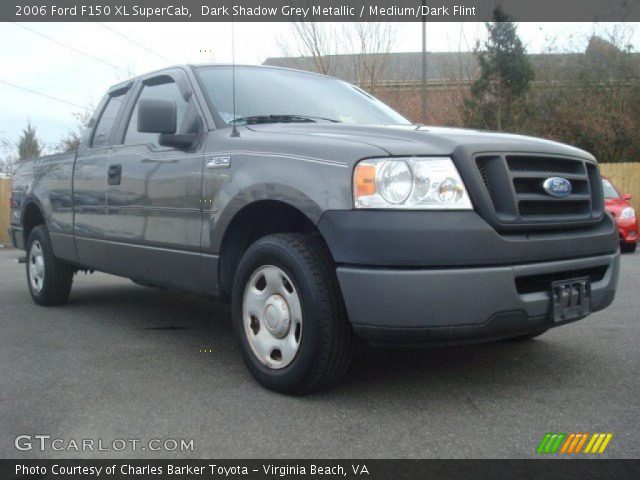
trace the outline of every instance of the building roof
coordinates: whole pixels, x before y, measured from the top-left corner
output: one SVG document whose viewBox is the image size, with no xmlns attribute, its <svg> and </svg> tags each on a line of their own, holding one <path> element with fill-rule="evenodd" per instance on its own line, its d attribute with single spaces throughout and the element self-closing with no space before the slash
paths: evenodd
<svg viewBox="0 0 640 480">
<path fill-rule="evenodd" d="M 376 71 L 380 73 L 375 82 L 382 84 L 412 84 L 421 82 L 422 74 L 422 52 L 408 52 L 398 53 L 394 53 L 326 55 L 322 59 L 326 70 L 321 72 L 332 75 L 352 83 L 368 83 L 362 64 L 376 65 Z M 472 52 L 426 52 L 427 82 L 435 83 L 468 82 L 475 78 L 478 68 L 477 56 Z M 551 72 L 562 72 L 566 75 L 578 69 L 585 54 L 581 53 L 553 53 L 551 54 L 533 54 L 529 55 L 537 74 L 547 74 Z M 312 57 L 270 57 L 262 64 L 311 71 L 319 71 Z M 588 53 L 600 52 L 611 47 L 606 41 L 593 37 L 587 49 Z M 634 53 L 635 58 L 640 64 L 640 54 Z M 601 43 L 608 44 L 603 47 Z"/>
<path fill-rule="evenodd" d="M 350 82 L 358 83 L 359 70 L 359 62 L 367 62 L 371 64 L 377 64 L 380 75 L 378 82 L 386 84 L 396 84 L 420 82 L 422 77 L 422 55 L 419 51 L 398 53 L 355 55 L 351 54 L 323 56 L 323 61 L 329 71 L 323 72 L 343 79 Z M 457 81 L 467 81 L 473 78 L 478 68 L 477 56 L 472 52 L 427 52 L 426 56 L 427 72 L 427 81 L 433 83 Z M 576 64 L 576 60 L 583 54 L 539 54 L 529 55 L 536 70 L 543 70 L 548 68 L 552 65 L 556 67 L 569 67 Z M 312 57 L 270 57 L 262 64 L 266 65 L 312 71 L 318 70 Z"/>
<path fill-rule="evenodd" d="M 421 80 L 422 70 L 422 54 L 418 52 L 409 52 L 405 53 L 390 53 L 358 55 L 349 54 L 339 55 L 328 55 L 323 57 L 323 62 L 327 71 L 323 72 L 343 79 L 358 84 L 359 67 L 360 62 L 367 62 L 371 64 L 377 64 L 380 75 L 379 81 L 383 83 L 411 83 Z M 449 81 L 454 78 L 458 78 L 462 74 L 468 76 L 473 74 L 477 66 L 477 62 L 472 52 L 445 52 L 439 53 L 427 52 L 427 80 L 432 81 Z M 273 66 L 313 71 L 317 70 L 313 57 L 270 57 L 262 64 Z"/>
</svg>

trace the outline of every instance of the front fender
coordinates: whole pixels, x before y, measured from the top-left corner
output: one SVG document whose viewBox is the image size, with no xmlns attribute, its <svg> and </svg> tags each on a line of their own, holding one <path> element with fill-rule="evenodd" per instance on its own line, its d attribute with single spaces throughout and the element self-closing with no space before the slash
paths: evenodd
<svg viewBox="0 0 640 480">
<path fill-rule="evenodd" d="M 210 247 L 212 251 L 219 252 L 226 231 L 233 218 L 244 208 L 254 203 L 266 200 L 277 201 L 294 208 L 302 213 L 313 223 L 317 225 L 323 212 L 322 206 L 316 202 L 310 197 L 301 191 L 288 185 L 272 183 L 259 183 L 246 188 L 239 192 L 225 204 L 224 209 L 217 215 L 212 215 L 209 220 L 210 234 L 211 243 Z"/>
<path fill-rule="evenodd" d="M 209 186 L 205 186 L 205 192 L 210 188 L 212 209 L 205 211 L 205 222 L 203 236 L 203 250 L 213 253 L 218 253 L 226 230 L 234 216 L 246 206 L 258 201 L 269 200 L 282 202 L 302 212 L 312 223 L 317 225 L 323 212 L 327 210 L 351 209 L 351 169 L 347 165 L 331 162 L 312 161 L 308 159 L 283 155 L 266 156 L 247 152 L 233 155 L 231 169 L 214 172 L 209 179 L 205 178 L 205 182 L 209 182 Z"/>
</svg>

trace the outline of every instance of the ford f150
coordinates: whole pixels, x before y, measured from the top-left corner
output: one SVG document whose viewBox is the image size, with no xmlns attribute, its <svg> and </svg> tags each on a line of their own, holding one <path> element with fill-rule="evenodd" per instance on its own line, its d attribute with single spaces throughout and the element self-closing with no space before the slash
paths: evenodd
<svg viewBox="0 0 640 480">
<path fill-rule="evenodd" d="M 596 160 L 589 153 L 560 143 L 516 135 L 415 125 L 359 88 L 328 76 L 277 68 L 212 65 L 172 67 L 112 86 L 101 102 L 78 152 L 42 157 L 21 165 L 13 180 L 11 230 L 14 246 L 26 250 L 26 281 L 34 301 L 44 306 L 66 303 L 75 271 L 96 270 L 130 278 L 136 282 L 230 300 L 236 340 L 248 369 L 260 383 L 279 392 L 302 393 L 319 390 L 338 380 L 348 367 L 356 335 L 376 344 L 444 345 L 536 336 L 553 327 L 571 322 L 609 305 L 614 298 L 619 268 L 618 233 L 612 217 L 605 213 L 603 188 Z"/>
</svg>

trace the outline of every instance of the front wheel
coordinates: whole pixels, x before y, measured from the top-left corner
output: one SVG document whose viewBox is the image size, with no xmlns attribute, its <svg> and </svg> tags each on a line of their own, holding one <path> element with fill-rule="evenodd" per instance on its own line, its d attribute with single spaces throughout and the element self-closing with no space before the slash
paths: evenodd
<svg viewBox="0 0 640 480">
<path fill-rule="evenodd" d="M 26 271 L 28 287 L 33 300 L 40 305 L 46 306 L 63 304 L 67 302 L 72 284 L 74 272 L 71 266 L 58 259 L 54 255 L 48 232 L 45 226 L 40 225 L 33 228 L 27 242 L 27 252 Z"/>
<path fill-rule="evenodd" d="M 273 234 L 260 239 L 250 247 L 242 257 L 236 274 L 232 291 L 232 313 L 236 338 L 244 361 L 254 378 L 267 388 L 284 393 L 303 394 L 320 390 L 339 380 L 347 370 L 352 356 L 353 336 L 336 278 L 332 259 L 323 240 L 314 235 L 292 234 Z"/>
</svg>

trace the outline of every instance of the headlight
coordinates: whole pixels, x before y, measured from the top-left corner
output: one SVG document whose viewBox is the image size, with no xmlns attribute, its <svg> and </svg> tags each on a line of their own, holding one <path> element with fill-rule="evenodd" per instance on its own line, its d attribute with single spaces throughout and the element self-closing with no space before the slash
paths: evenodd
<svg viewBox="0 0 640 480">
<path fill-rule="evenodd" d="M 621 212 L 619 218 L 631 218 L 635 217 L 635 210 L 631 207 L 625 207 Z"/>
<path fill-rule="evenodd" d="M 363 160 L 356 165 L 353 178 L 354 202 L 356 208 L 401 209 L 448 209 L 471 210 L 472 205 L 464 184 L 451 159 L 444 157 L 413 157 L 409 158 L 384 158 Z"/>
</svg>

